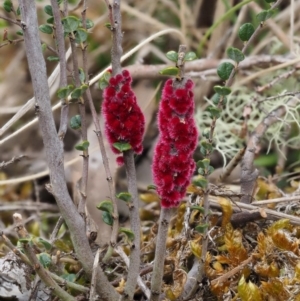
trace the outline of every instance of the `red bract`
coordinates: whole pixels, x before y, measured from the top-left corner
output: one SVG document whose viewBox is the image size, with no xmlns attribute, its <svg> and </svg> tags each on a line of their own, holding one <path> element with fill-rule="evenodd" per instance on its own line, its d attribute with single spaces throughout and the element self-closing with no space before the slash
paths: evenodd
<svg viewBox="0 0 300 301">
<path fill-rule="evenodd" d="M 145 126 L 145 121 L 143 113 L 137 103 L 135 94 L 132 90 L 131 85 L 132 79 L 129 72 L 123 69 L 122 73 L 110 78 L 109 84 L 105 89 L 103 93 L 103 99 L 102 110 L 105 120 L 105 132 L 112 149 L 114 153 L 118 154 L 122 153 L 112 145 L 117 142 L 129 143 L 135 153 L 139 154 L 143 151 L 142 142 Z M 124 162 L 123 157 L 119 156 L 116 161 L 121 166 Z"/>
<path fill-rule="evenodd" d="M 175 80 L 170 79 L 166 81 L 162 94 L 158 115 L 158 126 L 160 134 L 159 140 L 155 149 L 152 168 L 154 182 L 157 187 L 157 191 L 161 199 L 161 205 L 166 208 L 178 206 L 181 200 L 185 195 L 187 187 L 195 169 L 195 163 L 192 156 L 198 142 L 198 134 L 194 119 L 194 95 L 192 91 L 193 87 L 193 82 L 189 79 L 179 83 Z"/>
</svg>

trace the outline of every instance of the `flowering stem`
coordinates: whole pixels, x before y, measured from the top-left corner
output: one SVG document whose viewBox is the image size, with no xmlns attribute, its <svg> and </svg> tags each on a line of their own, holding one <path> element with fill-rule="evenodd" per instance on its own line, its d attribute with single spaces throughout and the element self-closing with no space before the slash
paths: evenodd
<svg viewBox="0 0 300 301">
<path fill-rule="evenodd" d="M 130 221 L 131 229 L 134 234 L 134 239 L 132 243 L 130 255 L 130 262 L 127 279 L 126 285 L 124 291 L 124 300 L 129 301 L 133 299 L 133 297 L 139 273 L 140 265 L 140 228 L 139 205 L 139 200 L 138 196 L 137 187 L 136 173 L 134 161 L 134 154 L 132 150 L 124 152 L 124 163 L 126 171 L 128 184 L 128 191 L 131 195 L 131 199 L 132 201 L 129 208 L 130 212 Z"/>
<path fill-rule="evenodd" d="M 164 262 L 166 251 L 166 243 L 168 231 L 168 228 L 173 211 L 172 208 L 162 208 L 161 210 L 157 237 L 156 244 L 155 257 L 152 276 L 151 285 L 151 296 L 150 301 L 156 301 L 160 300 L 162 281 L 164 269 Z"/>
</svg>

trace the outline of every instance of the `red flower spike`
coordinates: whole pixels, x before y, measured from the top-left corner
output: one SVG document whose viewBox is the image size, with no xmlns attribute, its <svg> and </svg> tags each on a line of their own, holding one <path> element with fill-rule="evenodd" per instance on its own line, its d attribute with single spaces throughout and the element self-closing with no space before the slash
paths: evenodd
<svg viewBox="0 0 300 301">
<path fill-rule="evenodd" d="M 122 73 L 110 78 L 109 83 L 103 93 L 103 98 L 102 111 L 105 121 L 105 132 L 112 149 L 114 153 L 120 154 L 120 151 L 113 147 L 113 143 L 119 142 L 128 143 L 130 144 L 134 152 L 138 154 L 142 153 L 143 148 L 142 145 L 142 140 L 145 128 L 145 121 L 143 113 L 137 103 L 135 94 L 133 92 L 130 84 L 132 81 L 130 74 L 127 70 L 123 70 Z M 120 155 L 117 159 L 117 163 L 121 166 L 124 162 L 124 158 Z"/>
<path fill-rule="evenodd" d="M 178 84 L 174 85 L 173 81 L 169 78 L 164 85 L 158 115 L 158 126 L 160 134 L 159 141 L 155 148 L 152 169 L 154 182 L 157 187 L 157 191 L 161 198 L 161 206 L 167 208 L 178 206 L 181 200 L 185 195 L 186 190 L 196 166 L 192 156 L 198 142 L 198 134 L 193 115 L 194 111 L 194 93 L 191 91 L 194 85 L 190 79 L 186 80 L 178 88 Z"/>
</svg>

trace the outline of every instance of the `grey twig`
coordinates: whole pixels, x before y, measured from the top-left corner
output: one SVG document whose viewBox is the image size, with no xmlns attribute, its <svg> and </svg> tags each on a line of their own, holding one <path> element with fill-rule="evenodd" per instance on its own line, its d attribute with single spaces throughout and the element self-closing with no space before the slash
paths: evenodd
<svg viewBox="0 0 300 301">
<path fill-rule="evenodd" d="M 24 250 L 25 254 L 30 262 L 32 267 L 34 268 L 36 272 L 46 285 L 52 289 L 54 294 L 63 300 L 68 301 L 75 301 L 76 299 L 61 288 L 52 278 L 39 261 L 30 243 L 30 237 L 23 224 L 22 215 L 15 213 L 13 216 L 15 227 L 19 237 L 24 240 L 28 239 L 29 240 L 22 243 Z"/>
<path fill-rule="evenodd" d="M 126 285 L 124 291 L 124 300 L 132 300 L 137 282 L 137 278 L 139 274 L 140 264 L 140 228 L 139 205 L 139 199 L 138 195 L 136 174 L 133 151 L 130 150 L 123 153 L 125 167 L 127 176 L 128 186 L 128 191 L 131 195 L 132 201 L 129 206 L 130 214 L 130 221 L 131 229 L 134 234 L 134 239 L 132 242 L 130 254 L 130 261 Z"/>
<path fill-rule="evenodd" d="M 160 300 L 162 281 L 164 269 L 164 261 L 166 254 L 166 243 L 169 225 L 173 210 L 170 208 L 162 208 L 161 210 L 159 224 L 158 232 L 156 241 L 155 258 L 153 269 L 151 284 L 151 296 L 150 301 L 156 301 Z"/>
<path fill-rule="evenodd" d="M 50 99 L 45 62 L 42 53 L 39 40 L 39 35 L 35 4 L 35 0 L 19 0 L 20 5 L 27 58 L 32 81 L 35 98 L 39 107 L 39 122 L 46 154 L 46 158 L 49 169 L 51 183 L 51 187 L 61 213 L 70 231 L 71 237 L 76 254 L 86 273 L 91 277 L 93 264 L 93 255 L 88 243 L 88 239 L 85 232 L 85 225 L 83 219 L 77 211 L 67 189 L 64 172 L 64 166 L 63 149 L 57 134 L 50 103 Z M 99 269 L 99 283 L 96 288 L 104 301 L 114 301 L 118 300 L 118 295 L 109 282 L 103 271 Z"/>
<path fill-rule="evenodd" d="M 55 28 L 55 35 L 59 60 L 60 70 L 60 80 L 59 87 L 61 88 L 67 86 L 67 69 L 65 45 L 64 32 L 61 20 L 61 14 L 59 6 L 57 0 L 51 0 L 51 2 L 53 13 Z M 65 100 L 61 100 L 62 102 L 61 117 L 60 122 L 60 126 L 58 134 L 62 142 L 67 130 L 68 120 L 69 106 L 65 102 Z"/>
<path fill-rule="evenodd" d="M 22 159 L 24 158 L 28 158 L 28 157 L 24 155 L 19 155 L 21 156 L 14 157 L 10 160 L 8 161 L 4 161 L 0 163 L 0 170 L 5 168 L 10 165 L 18 162 Z"/>
</svg>

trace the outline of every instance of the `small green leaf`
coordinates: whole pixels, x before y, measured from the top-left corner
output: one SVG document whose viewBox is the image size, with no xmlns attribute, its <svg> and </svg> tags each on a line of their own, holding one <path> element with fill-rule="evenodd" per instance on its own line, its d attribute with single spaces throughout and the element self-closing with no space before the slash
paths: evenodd
<svg viewBox="0 0 300 301">
<path fill-rule="evenodd" d="M 220 64 L 217 69 L 217 73 L 219 77 L 223 80 L 227 80 L 229 78 L 232 71 L 235 68 L 233 64 L 229 62 L 225 62 L 221 64 Z"/>
<path fill-rule="evenodd" d="M 10 12 L 13 10 L 13 5 L 11 1 L 9 0 L 5 0 L 3 6 L 5 11 L 9 13 Z"/>
<path fill-rule="evenodd" d="M 130 193 L 126 192 L 122 192 L 118 194 L 117 193 L 116 197 L 121 200 L 125 202 L 131 202 L 132 197 Z"/>
<path fill-rule="evenodd" d="M 47 48 L 47 44 L 43 43 L 41 46 L 42 48 L 43 53 Z"/>
<path fill-rule="evenodd" d="M 278 10 L 272 9 L 267 9 L 269 10 L 264 10 L 257 14 L 256 17 L 257 21 L 260 22 L 264 22 L 271 18 L 276 12 Z"/>
<path fill-rule="evenodd" d="M 204 208 L 200 206 L 194 205 L 195 206 L 191 206 L 190 209 L 193 210 L 197 210 L 201 212 L 203 215 L 205 213 L 205 209 Z"/>
<path fill-rule="evenodd" d="M 46 240 L 42 239 L 44 238 L 39 237 L 38 239 L 38 243 L 42 244 L 45 248 L 47 250 L 51 250 L 52 246 L 52 244 Z"/>
<path fill-rule="evenodd" d="M 18 241 L 22 243 L 27 243 L 32 241 L 32 240 L 31 236 L 30 238 L 20 238 Z"/>
<path fill-rule="evenodd" d="M 39 262 L 41 263 L 44 268 L 48 268 L 51 265 L 52 261 L 50 255 L 46 253 L 41 253 L 37 255 Z"/>
<path fill-rule="evenodd" d="M 67 281 L 70 282 L 74 282 L 76 281 L 77 275 L 72 273 L 68 274 L 63 274 L 61 277 Z"/>
<path fill-rule="evenodd" d="M 40 31 L 46 34 L 52 34 L 53 32 L 53 27 L 47 24 L 42 24 L 44 25 L 40 25 L 39 28 Z"/>
<path fill-rule="evenodd" d="M 196 225 L 195 230 L 200 233 L 205 233 L 209 226 L 209 224 L 202 224 L 197 226 Z"/>
<path fill-rule="evenodd" d="M 238 49 L 233 47 L 229 47 L 227 50 L 227 53 L 228 57 L 236 62 L 238 62 L 238 63 L 244 60 L 245 58 L 244 54 Z"/>
<path fill-rule="evenodd" d="M 69 16 L 64 18 L 63 17 L 62 22 L 65 34 L 66 33 L 70 33 L 76 31 L 78 27 L 80 22 L 79 19 L 74 16 Z"/>
<path fill-rule="evenodd" d="M 229 95 L 231 93 L 231 89 L 227 87 L 219 86 L 214 86 L 214 91 L 220 95 L 225 96 L 225 95 Z"/>
<path fill-rule="evenodd" d="M 70 127 L 75 130 L 77 130 L 81 128 L 81 117 L 80 115 L 76 115 L 72 117 L 70 121 Z"/>
<path fill-rule="evenodd" d="M 179 69 L 176 67 L 168 67 L 164 69 L 159 72 L 160 74 L 165 75 L 177 76 L 178 74 Z"/>
<path fill-rule="evenodd" d="M 209 111 L 211 115 L 212 118 L 214 118 L 218 119 L 220 117 L 221 113 L 221 109 L 218 108 L 214 106 L 209 106 L 208 108 L 207 106 L 207 111 Z"/>
<path fill-rule="evenodd" d="M 211 100 L 213 103 L 213 104 L 217 106 L 220 102 L 221 101 L 221 97 L 223 97 L 222 101 L 223 105 L 225 105 L 227 101 L 227 97 L 225 96 L 221 96 L 220 94 L 216 93 L 212 96 Z"/>
<path fill-rule="evenodd" d="M 68 85 L 67 87 L 63 87 L 58 90 L 57 93 L 57 97 L 60 99 L 64 99 L 68 97 L 68 96 L 74 88 L 74 86 L 72 85 Z"/>
<path fill-rule="evenodd" d="M 106 200 L 102 201 L 99 205 L 96 206 L 99 210 L 107 212 L 111 214 L 113 213 L 113 205 L 112 201 L 108 200 Z"/>
<path fill-rule="evenodd" d="M 131 149 L 132 148 L 130 144 L 129 143 L 121 142 L 115 142 L 117 143 L 113 143 L 114 148 L 120 151 L 121 152 L 127 151 Z"/>
<path fill-rule="evenodd" d="M 151 184 L 147 186 L 147 190 L 157 190 L 157 186 L 153 184 Z"/>
<path fill-rule="evenodd" d="M 213 147 L 212 146 L 208 141 L 209 140 L 202 140 L 200 143 L 200 150 L 201 154 L 203 154 L 205 156 L 211 152 Z"/>
<path fill-rule="evenodd" d="M 51 16 L 53 16 L 53 10 L 51 5 L 46 5 L 44 8 L 45 13 Z"/>
<path fill-rule="evenodd" d="M 82 85 L 79 87 L 74 89 L 71 93 L 71 95 L 70 95 L 72 99 L 79 99 L 84 93 L 87 90 L 88 86 L 89 85 Z"/>
<path fill-rule="evenodd" d="M 255 30 L 253 25 L 250 23 L 244 23 L 239 29 L 239 33 L 238 31 L 239 38 L 243 41 L 248 41 L 253 34 Z"/>
<path fill-rule="evenodd" d="M 87 150 L 90 144 L 89 141 L 85 140 L 86 141 L 82 141 L 79 145 L 78 143 L 75 147 L 76 150 L 83 151 Z"/>
<path fill-rule="evenodd" d="M 85 74 L 83 69 L 81 68 L 79 68 L 79 77 L 81 84 L 84 84 L 85 80 Z"/>
<path fill-rule="evenodd" d="M 207 128 L 203 130 L 202 135 L 203 137 L 208 139 L 210 134 L 210 128 Z"/>
<path fill-rule="evenodd" d="M 17 35 L 22 36 L 23 36 L 23 31 L 22 30 L 18 30 L 16 33 Z"/>
<path fill-rule="evenodd" d="M 59 57 L 55 56 L 48 56 L 47 59 L 49 61 L 59 61 Z"/>
<path fill-rule="evenodd" d="M 111 23 L 108 23 L 108 22 L 103 25 L 110 30 L 112 30 Z"/>
<path fill-rule="evenodd" d="M 206 158 L 205 159 L 197 161 L 196 164 L 197 167 L 200 168 L 206 169 L 209 165 L 210 164 L 210 160 Z"/>
<path fill-rule="evenodd" d="M 18 7 L 16 11 L 16 14 L 19 16 L 21 14 L 20 7 Z"/>
<path fill-rule="evenodd" d="M 113 218 L 111 214 L 105 211 L 103 211 L 102 214 L 102 219 L 104 222 L 105 223 L 108 225 L 112 226 L 113 224 Z"/>
<path fill-rule="evenodd" d="M 206 178 L 202 177 L 199 177 L 193 181 L 193 183 L 194 185 L 205 189 L 208 185 L 208 180 Z"/>
<path fill-rule="evenodd" d="M 88 34 L 86 30 L 82 28 L 78 28 L 75 33 L 75 42 L 78 44 L 83 43 L 87 40 Z"/>
<path fill-rule="evenodd" d="M 212 166 L 208 166 L 207 173 L 207 175 L 209 175 L 214 171 L 214 167 Z"/>
<path fill-rule="evenodd" d="M 47 19 L 46 22 L 50 24 L 54 24 L 54 17 L 51 17 Z"/>
<path fill-rule="evenodd" d="M 184 57 L 184 61 L 191 61 L 197 59 L 197 57 L 195 53 L 193 52 L 189 52 L 187 53 L 186 53 Z"/>
<path fill-rule="evenodd" d="M 177 62 L 178 58 L 178 53 L 174 51 L 170 51 L 166 53 L 166 57 L 170 60 L 174 62 Z"/>
<path fill-rule="evenodd" d="M 129 241 L 133 241 L 135 236 L 134 235 L 134 234 L 130 229 L 121 227 L 119 229 L 119 233 L 124 233 L 127 237 L 129 240 Z"/>
<path fill-rule="evenodd" d="M 92 28 L 93 26 L 94 28 L 94 22 L 90 19 L 86 19 L 86 28 L 87 30 Z"/>
<path fill-rule="evenodd" d="M 109 83 L 109 79 L 111 78 L 111 72 L 107 71 L 106 71 L 102 76 L 99 81 L 99 87 L 102 91 L 103 90 L 107 87 Z"/>
<path fill-rule="evenodd" d="M 257 20 L 260 22 L 264 22 L 270 18 L 275 14 L 276 10 L 272 9 L 268 10 L 266 10 L 262 11 L 256 15 Z"/>
</svg>

